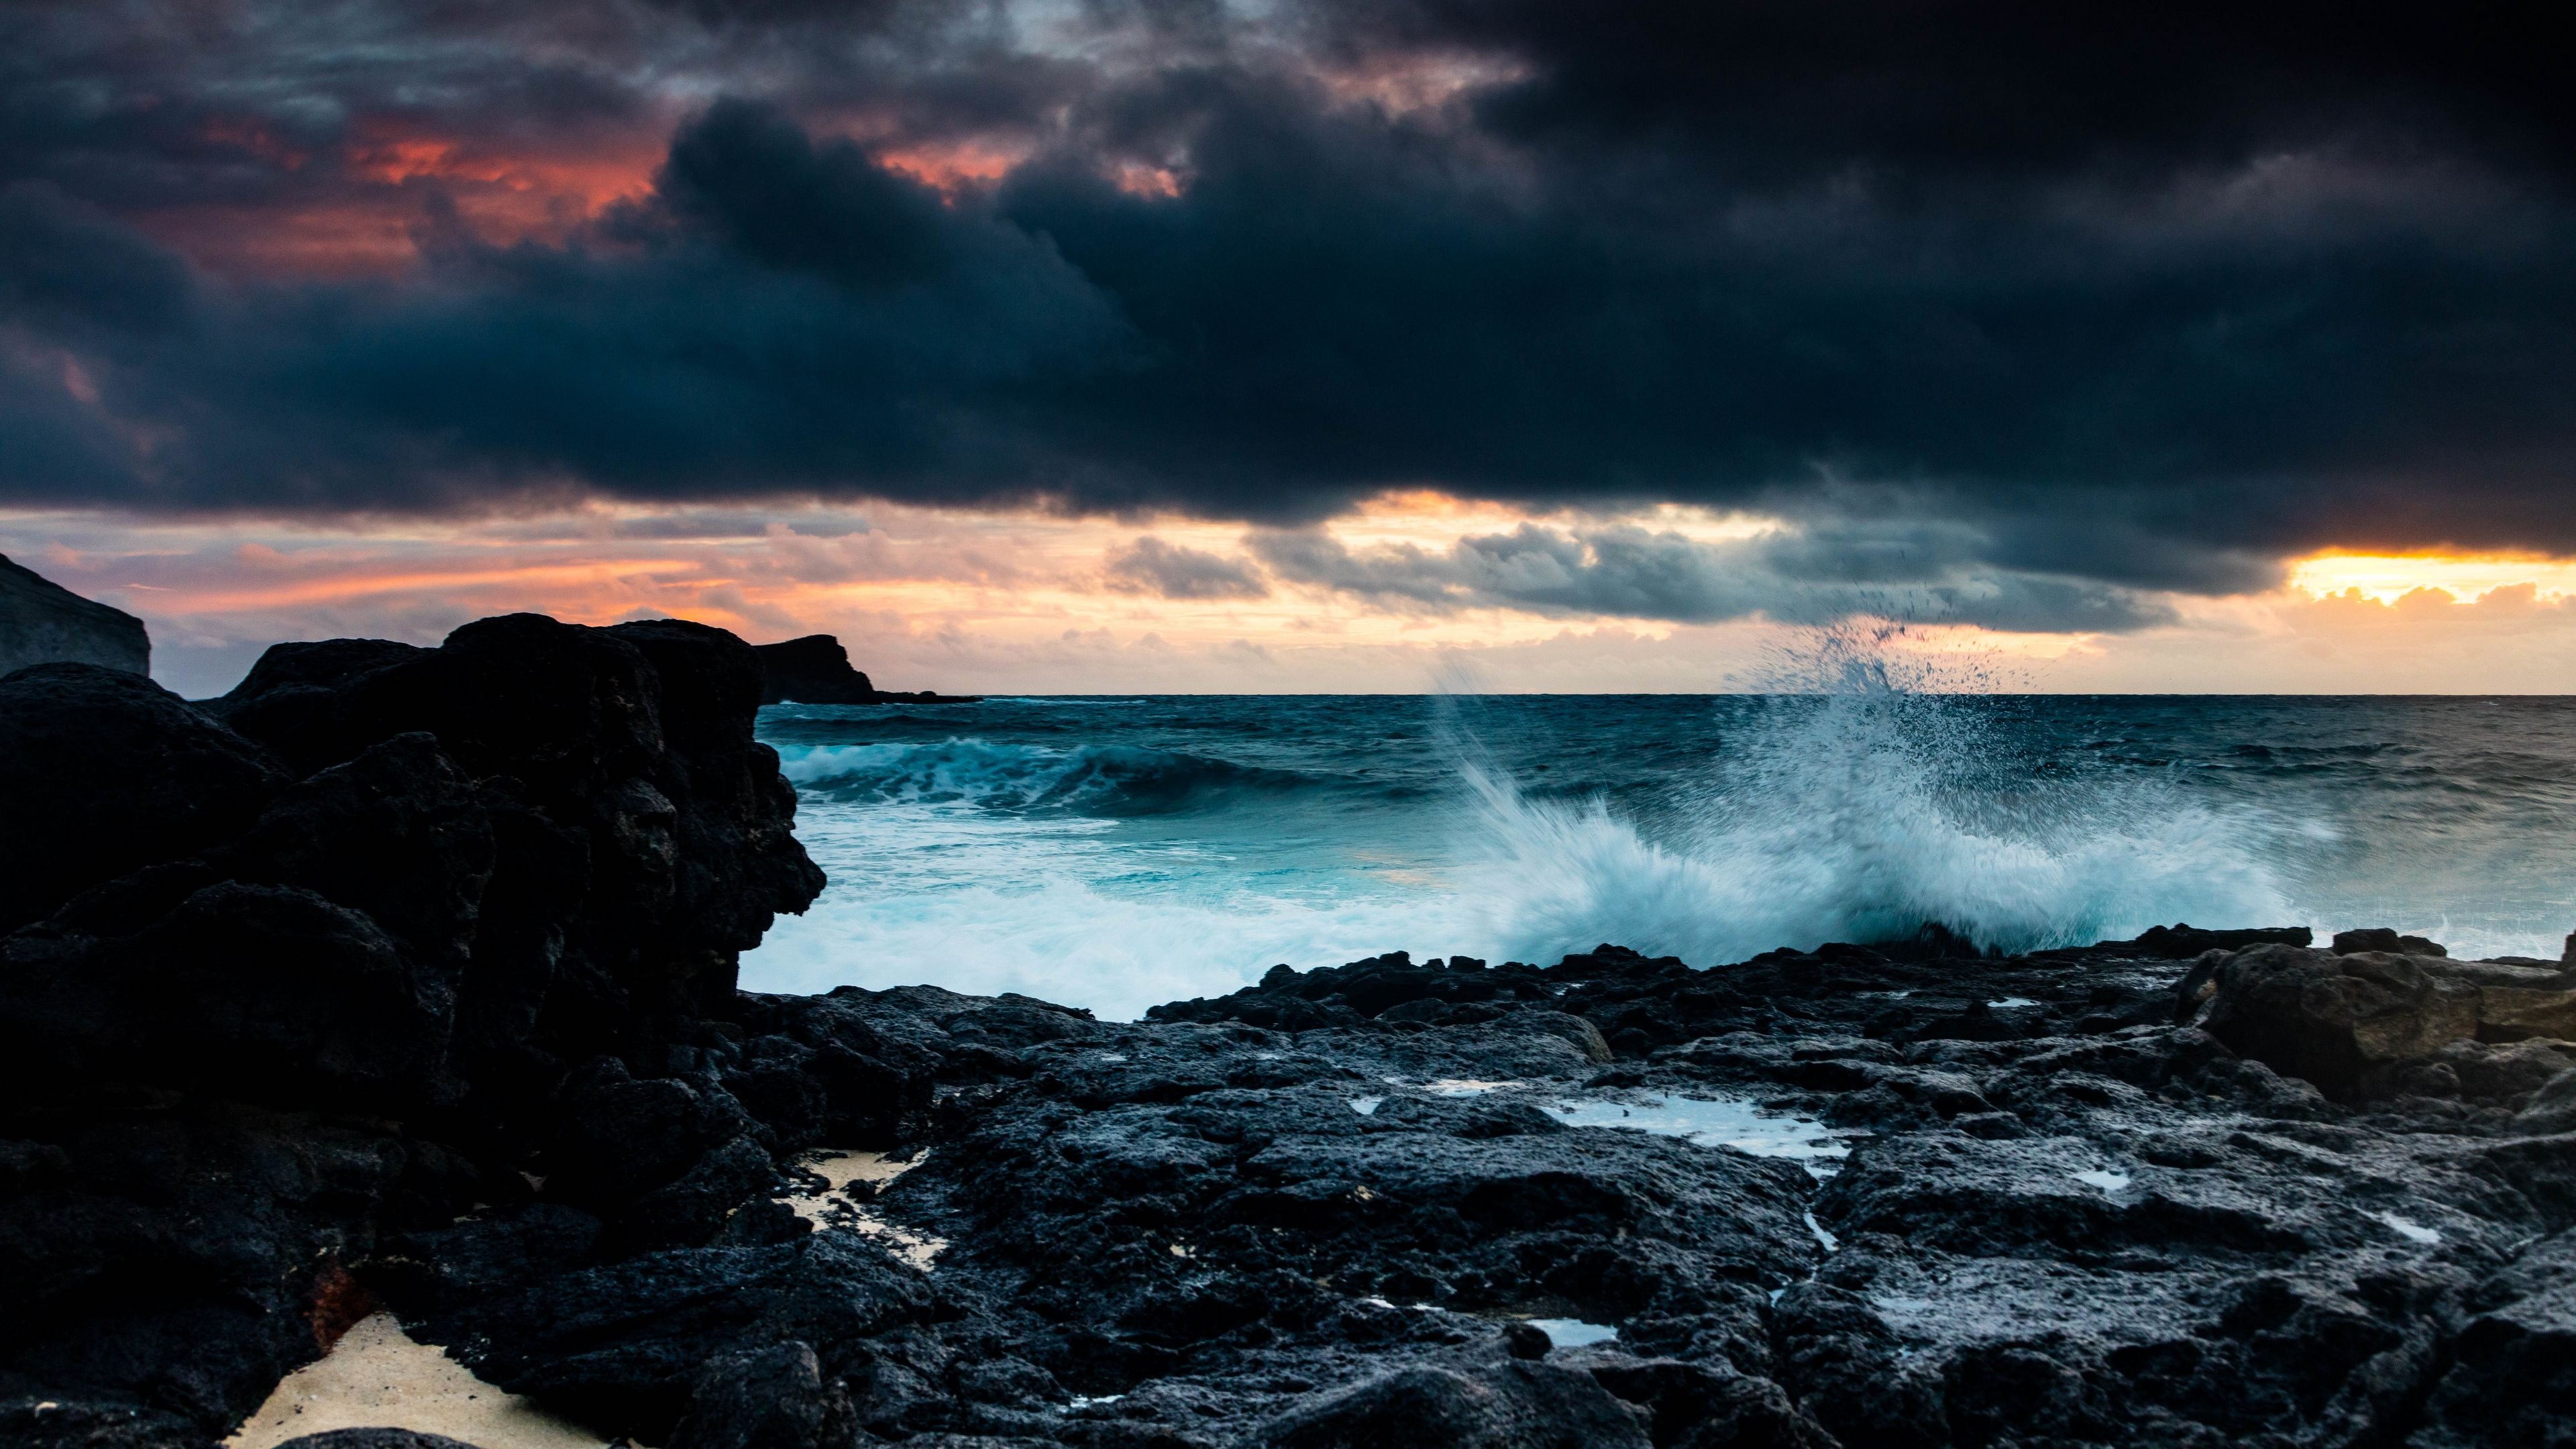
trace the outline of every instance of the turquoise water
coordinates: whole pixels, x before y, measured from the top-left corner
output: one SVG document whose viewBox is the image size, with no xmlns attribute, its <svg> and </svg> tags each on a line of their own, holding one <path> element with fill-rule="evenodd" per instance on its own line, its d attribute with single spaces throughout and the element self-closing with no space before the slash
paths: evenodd
<svg viewBox="0 0 2576 1449">
<path fill-rule="evenodd" d="M 744 985 L 785 991 L 927 982 L 971 992 L 1017 990 L 1127 1018 L 1162 1000 L 1234 990 L 1279 961 L 1310 968 L 1395 949 L 1543 962 L 1606 940 L 1711 966 L 1781 946 L 1886 938 L 1936 920 L 2001 949 L 2084 943 L 2161 923 L 2387 925 L 2430 934 L 2464 953 L 2558 955 L 2576 907 L 2576 699 L 2091 697 L 1912 694 L 1867 690 L 1802 695 L 1018 698 L 955 706 L 771 706 L 760 723 L 801 793 L 799 833 L 832 880 L 823 900 L 744 959 Z"/>
</svg>

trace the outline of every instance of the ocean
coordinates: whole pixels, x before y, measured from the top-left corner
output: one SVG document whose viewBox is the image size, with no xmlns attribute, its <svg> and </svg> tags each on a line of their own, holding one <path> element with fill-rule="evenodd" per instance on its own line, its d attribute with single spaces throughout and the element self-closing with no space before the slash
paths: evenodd
<svg viewBox="0 0 2576 1449">
<path fill-rule="evenodd" d="M 758 724 L 801 796 L 798 832 L 831 884 L 806 916 L 785 918 L 742 964 L 746 988 L 785 992 L 930 983 L 969 993 L 1021 992 L 1123 1019 L 1165 1000 L 1233 991 L 1279 962 L 1310 969 L 1394 950 L 1544 963 L 1606 941 L 1714 967 L 1774 948 L 1899 937 L 1935 921 L 1994 949 L 2021 950 L 2132 936 L 2152 924 L 2392 926 L 2445 941 L 2456 954 L 2558 956 L 2576 909 L 2576 700 L 2538 697 L 2092 697 L 1924 692 L 1863 686 L 1771 695 L 1027 697 L 960 705 L 769 706 Z"/>
</svg>

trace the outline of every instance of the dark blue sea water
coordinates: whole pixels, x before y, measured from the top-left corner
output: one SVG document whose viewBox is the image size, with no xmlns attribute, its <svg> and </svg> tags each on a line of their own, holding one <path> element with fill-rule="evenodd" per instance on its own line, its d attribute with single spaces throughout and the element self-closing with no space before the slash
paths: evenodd
<svg viewBox="0 0 2576 1449">
<path fill-rule="evenodd" d="M 2576 700 L 2549 698 L 2094 697 L 1925 694 L 1864 688 L 1794 695 L 1014 698 L 961 706 L 772 706 L 759 726 L 803 795 L 798 832 L 832 879 L 825 897 L 744 961 L 747 987 L 800 990 L 929 982 L 973 992 L 1016 990 L 1125 1017 L 1161 1000 L 1232 990 L 1279 961 L 1310 968 L 1389 950 L 1543 961 L 1606 941 L 1716 965 L 1780 946 L 1888 938 L 1933 920 L 2009 950 L 2130 936 L 2151 924 L 2389 926 L 2431 934 L 2461 953 L 2557 956 L 2576 910 Z"/>
</svg>

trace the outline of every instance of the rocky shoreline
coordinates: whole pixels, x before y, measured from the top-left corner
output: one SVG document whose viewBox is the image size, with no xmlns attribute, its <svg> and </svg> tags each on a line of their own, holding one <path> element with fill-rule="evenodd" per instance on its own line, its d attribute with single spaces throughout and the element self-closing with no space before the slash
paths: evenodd
<svg viewBox="0 0 2576 1449">
<path fill-rule="evenodd" d="M 764 670 L 732 635 L 670 620 L 594 631 L 524 615 L 467 626 L 434 651 L 357 640 L 279 647 L 230 696 L 198 709 L 117 670 L 49 664 L 0 679 L 0 1443 L 101 1449 L 214 1445 L 361 1318 L 385 1309 L 488 1381 L 597 1432 L 667 1449 L 1026 1446 L 2414 1445 L 2576 1445 L 2576 980 L 2559 961 L 2454 962 L 2419 938 L 2166 928 L 2134 941 L 1995 959 L 1942 932 L 1700 970 L 1607 947 L 1548 966 L 1383 957 L 1108 1024 L 1048 1003 L 914 988 L 783 998 L 737 991 L 734 958 L 823 884 L 791 834 L 795 797 L 751 732 Z"/>
</svg>

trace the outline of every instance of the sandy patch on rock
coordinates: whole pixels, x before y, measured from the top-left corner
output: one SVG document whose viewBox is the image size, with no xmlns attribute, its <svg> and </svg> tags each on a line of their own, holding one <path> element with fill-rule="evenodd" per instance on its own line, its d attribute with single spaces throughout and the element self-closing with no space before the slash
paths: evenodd
<svg viewBox="0 0 2576 1449">
<path fill-rule="evenodd" d="M 254 1414 L 224 1444 L 226 1449 L 269 1449 L 297 1436 L 355 1427 L 392 1427 L 439 1434 L 487 1449 L 601 1449 L 606 1439 L 546 1413 L 528 1400 L 483 1381 L 439 1350 L 409 1338 L 392 1314 L 379 1312 L 355 1324 L 325 1357 L 288 1375 Z"/>
<path fill-rule="evenodd" d="M 824 1177 L 829 1185 L 822 1193 L 789 1195 L 783 1199 L 793 1211 L 822 1228 L 844 1228 L 882 1239 L 916 1269 L 928 1272 L 939 1254 L 949 1246 L 945 1239 L 919 1233 L 888 1221 L 875 1207 L 852 1199 L 847 1191 L 861 1181 L 880 1188 L 922 1161 L 926 1153 L 898 1162 L 879 1152 L 825 1150 L 809 1153 L 799 1165 Z"/>
</svg>

